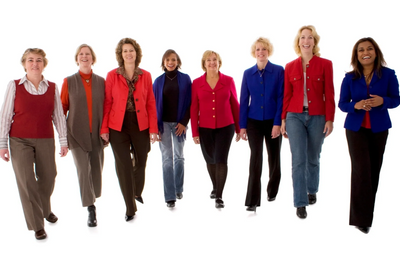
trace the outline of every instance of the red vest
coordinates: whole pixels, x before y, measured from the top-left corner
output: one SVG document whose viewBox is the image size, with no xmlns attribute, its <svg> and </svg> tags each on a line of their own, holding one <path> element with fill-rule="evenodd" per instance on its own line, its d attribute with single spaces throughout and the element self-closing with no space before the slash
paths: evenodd
<svg viewBox="0 0 400 266">
<path fill-rule="evenodd" d="M 52 121 L 52 117 L 54 109 L 55 89 L 55 84 L 49 81 L 49 86 L 46 92 L 42 95 L 32 95 L 26 90 L 23 84 L 19 85 L 20 80 L 15 80 L 16 90 L 14 104 L 14 114 L 9 135 L 10 137 L 25 138 L 54 138 L 54 134 Z"/>
</svg>

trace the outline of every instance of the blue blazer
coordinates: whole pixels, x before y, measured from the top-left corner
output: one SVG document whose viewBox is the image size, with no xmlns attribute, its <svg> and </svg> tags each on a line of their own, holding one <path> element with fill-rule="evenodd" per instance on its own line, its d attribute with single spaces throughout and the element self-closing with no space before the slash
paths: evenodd
<svg viewBox="0 0 400 266">
<path fill-rule="evenodd" d="M 400 103 L 399 88 L 399 84 L 394 70 L 384 67 L 382 69 L 381 78 L 378 77 L 377 73 L 374 74 L 369 87 L 369 94 L 381 96 L 384 101 L 381 106 L 373 107 L 369 112 L 370 115 L 371 129 L 374 133 L 380 132 L 391 128 L 391 122 L 387 108 L 396 108 Z M 365 115 L 366 110 L 356 110 L 354 107 L 357 102 L 369 98 L 367 86 L 364 78 L 354 79 L 354 73 L 347 73 L 342 83 L 339 104 L 339 108 L 344 112 L 348 113 L 346 118 L 344 128 L 354 131 L 358 131 L 360 128 Z"/>
<path fill-rule="evenodd" d="M 182 73 L 178 71 L 177 74 L 178 83 L 179 91 L 178 108 L 177 121 L 178 123 L 183 119 L 185 114 L 190 107 L 191 101 L 191 87 L 192 83 L 189 75 Z M 155 80 L 153 86 L 153 90 L 156 102 L 158 130 L 162 133 L 164 132 L 163 125 L 162 117 L 163 111 L 163 91 L 165 80 L 166 73 L 164 73 Z M 183 139 L 187 138 L 182 133 Z"/>
<path fill-rule="evenodd" d="M 261 78 L 256 65 L 246 70 L 245 70 L 242 81 L 240 101 L 240 128 L 247 128 L 247 119 L 250 118 L 262 121 L 272 119 L 274 120 L 274 125 L 281 126 L 281 118 L 283 102 L 284 84 L 284 70 L 282 66 L 276 65 L 268 61 L 263 75 Z"/>
</svg>

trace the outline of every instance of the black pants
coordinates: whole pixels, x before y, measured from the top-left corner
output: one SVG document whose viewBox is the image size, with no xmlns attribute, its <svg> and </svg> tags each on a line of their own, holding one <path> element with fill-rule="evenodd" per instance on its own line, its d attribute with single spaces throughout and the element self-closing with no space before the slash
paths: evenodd
<svg viewBox="0 0 400 266">
<path fill-rule="evenodd" d="M 346 134 L 351 160 L 351 191 L 350 214 L 350 225 L 367 227 L 371 227 L 373 218 L 375 199 L 379 181 L 379 176 L 388 135 L 388 130 L 382 132 L 374 133 L 369 129 L 362 128 L 356 132 L 350 130 L 346 130 Z"/>
<path fill-rule="evenodd" d="M 281 178 L 280 155 L 282 137 L 280 136 L 274 139 L 271 138 L 271 134 L 273 126 L 273 119 L 261 121 L 248 118 L 247 131 L 249 144 L 251 151 L 248 186 L 245 206 L 260 206 L 261 196 L 261 179 L 263 160 L 263 143 L 264 139 L 268 154 L 269 176 L 269 180 L 267 188 L 268 197 L 273 198 L 277 195 Z"/>
<path fill-rule="evenodd" d="M 120 186 L 126 205 L 126 214 L 131 216 L 135 214 L 136 210 L 135 196 L 141 196 L 144 187 L 145 179 L 145 170 L 148 153 L 150 149 L 149 129 L 140 131 L 138 126 L 137 117 L 135 112 L 126 112 L 124 118 L 123 125 L 121 131 L 118 131 L 110 129 L 110 141 L 113 152 L 114 153 L 116 170 Z M 131 145 L 135 152 L 136 163 L 133 168 L 131 157 Z"/>
<path fill-rule="evenodd" d="M 214 129 L 204 128 L 199 128 L 199 132 L 200 142 L 201 147 L 204 158 L 207 164 L 208 171 L 210 175 L 211 180 L 213 184 L 213 189 L 216 193 L 216 198 L 222 198 L 222 195 L 227 176 L 227 164 L 228 156 L 235 129 L 234 124 L 221 128 Z"/>
</svg>

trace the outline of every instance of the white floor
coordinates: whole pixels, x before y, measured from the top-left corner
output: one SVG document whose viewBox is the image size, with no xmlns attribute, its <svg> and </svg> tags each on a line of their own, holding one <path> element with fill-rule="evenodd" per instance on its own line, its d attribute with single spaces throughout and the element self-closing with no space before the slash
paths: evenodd
<svg viewBox="0 0 400 266">
<path fill-rule="evenodd" d="M 398 191 L 399 184 L 396 149 L 395 130 L 391 130 L 377 198 L 374 223 L 370 233 L 365 235 L 348 225 L 349 197 L 349 162 L 343 129 L 336 129 L 333 135 L 326 140 L 321 157 L 321 181 L 317 204 L 307 208 L 308 216 L 304 221 L 296 217 L 292 201 L 292 186 L 290 174 L 290 155 L 288 141 L 284 140 L 282 148 L 282 179 L 279 193 L 275 202 L 267 202 L 265 188 L 267 177 L 263 176 L 263 187 L 262 204 L 255 214 L 245 211 L 244 203 L 247 183 L 249 151 L 247 142 L 232 143 L 228 177 L 224 193 L 225 209 L 217 210 L 209 196 L 211 185 L 199 146 L 195 146 L 190 138 L 186 146 L 186 171 L 184 196 L 173 209 L 168 209 L 164 203 L 161 172 L 161 157 L 158 144 L 152 146 L 148 161 L 146 186 L 143 195 L 145 205 L 138 204 L 138 211 L 134 221 L 126 223 L 124 219 L 125 208 L 115 173 L 113 157 L 110 147 L 106 149 L 106 160 L 104 172 L 103 194 L 96 204 L 97 208 L 98 228 L 86 227 L 87 209 L 81 207 L 77 180 L 71 154 L 64 158 L 57 158 L 58 172 L 56 187 L 52 199 L 54 213 L 60 218 L 55 225 L 46 223 L 47 239 L 43 241 L 36 241 L 33 231 L 27 231 L 11 165 L 1 161 L 0 197 L 2 217 L 0 224 L 2 231 L 0 239 L 0 265 L 43 265 L 49 263 L 61 265 L 121 265 L 125 263 L 129 265 L 288 265 L 292 263 L 298 265 L 398 265 L 400 260 L 397 254 L 400 234 L 397 230 L 400 221 Z M 264 173 L 268 170 L 265 156 Z"/>
</svg>

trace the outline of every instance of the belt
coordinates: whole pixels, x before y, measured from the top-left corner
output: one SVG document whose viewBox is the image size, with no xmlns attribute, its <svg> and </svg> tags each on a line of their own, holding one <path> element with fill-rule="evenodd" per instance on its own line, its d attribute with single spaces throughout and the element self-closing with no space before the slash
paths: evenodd
<svg viewBox="0 0 400 266">
<path fill-rule="evenodd" d="M 308 112 L 308 106 L 303 106 L 303 112 Z"/>
</svg>

